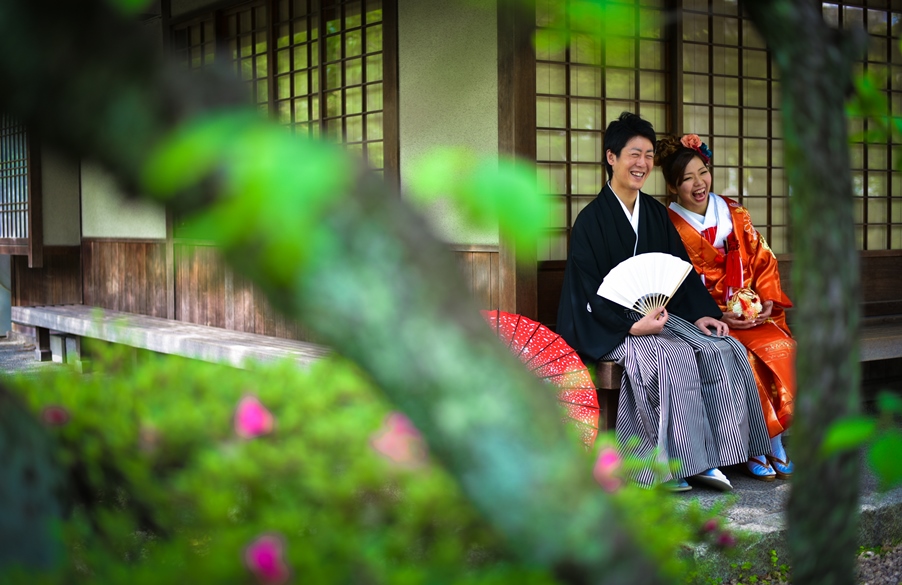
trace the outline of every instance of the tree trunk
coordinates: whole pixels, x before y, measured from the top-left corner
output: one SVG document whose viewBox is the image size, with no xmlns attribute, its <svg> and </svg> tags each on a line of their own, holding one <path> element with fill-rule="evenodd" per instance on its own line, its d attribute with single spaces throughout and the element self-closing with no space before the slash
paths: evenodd
<svg viewBox="0 0 902 585">
<path fill-rule="evenodd" d="M 552 392 L 526 371 L 495 338 L 456 277 L 458 269 L 450 252 L 427 231 L 422 222 L 375 176 L 366 171 L 357 177 L 352 192 L 325 220 L 337 244 L 317 255 L 302 275 L 298 269 L 289 279 L 264 272 L 258 247 L 237 247 L 226 252 L 235 267 L 251 274 L 278 306 L 310 327 L 321 340 L 358 363 L 423 432 L 434 454 L 459 481 L 470 498 L 524 559 L 545 565 L 572 583 L 657 583 L 664 582 L 631 533 L 623 529 L 615 510 L 591 480 L 590 465 L 574 437 L 565 433 Z M 188 118 L 224 106 L 244 105 L 245 89 L 239 81 L 209 78 L 203 83 L 185 83 L 174 70 L 166 69 L 139 25 L 116 18 L 103 0 L 39 2 L 0 0 L 0 106 L 34 125 L 50 143 L 103 163 L 129 188 L 138 185 L 142 166 L 154 144 Z M 198 209 L 219 194 L 197 189 L 178 198 L 181 209 Z"/>
<path fill-rule="evenodd" d="M 857 544 L 859 467 L 857 455 L 850 453 L 824 458 L 818 452 L 828 427 L 839 418 L 858 411 L 860 376 L 856 335 L 859 322 L 859 289 L 858 258 L 853 221 L 853 194 L 844 104 L 852 86 L 852 66 L 863 54 L 863 40 L 829 27 L 822 18 L 820 3 L 803 0 L 746 0 L 742 4 L 767 43 L 780 74 L 786 163 L 789 180 L 792 230 L 794 308 L 793 330 L 798 343 L 798 389 L 791 439 L 791 452 L 796 464 L 788 510 L 788 532 L 794 584 L 854 584 L 854 557 Z"/>
</svg>

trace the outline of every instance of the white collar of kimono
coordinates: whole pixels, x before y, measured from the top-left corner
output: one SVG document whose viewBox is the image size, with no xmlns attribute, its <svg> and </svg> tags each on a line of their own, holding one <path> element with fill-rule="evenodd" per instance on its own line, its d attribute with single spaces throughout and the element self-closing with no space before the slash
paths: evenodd
<svg viewBox="0 0 902 585">
<path fill-rule="evenodd" d="M 709 193 L 709 202 L 704 216 L 688 210 L 673 201 L 669 207 L 689 223 L 695 229 L 700 233 L 705 229 L 716 226 L 717 229 L 713 246 L 720 249 L 724 249 L 726 237 L 733 231 L 732 221 L 729 208 L 725 200 L 717 194 Z"/>
<path fill-rule="evenodd" d="M 633 255 L 635 256 L 636 252 L 636 248 L 638 241 L 639 211 L 640 213 L 640 197 L 637 195 L 634 205 L 633 211 L 631 214 L 621 199 L 613 190 L 609 180 L 607 184 L 617 199 L 636 235 L 636 242 L 634 245 L 634 250 Z"/>
<path fill-rule="evenodd" d="M 633 256 L 635 256 L 638 242 L 638 233 L 640 202 L 640 198 L 637 196 L 634 206 L 633 213 L 631 214 L 623 202 L 613 189 L 609 181 L 608 180 L 607 185 L 615 195 L 615 197 L 620 204 L 626 216 L 636 235 L 636 239 L 634 245 Z M 591 313 L 592 311 L 591 304 L 587 302 L 587 312 Z"/>
</svg>

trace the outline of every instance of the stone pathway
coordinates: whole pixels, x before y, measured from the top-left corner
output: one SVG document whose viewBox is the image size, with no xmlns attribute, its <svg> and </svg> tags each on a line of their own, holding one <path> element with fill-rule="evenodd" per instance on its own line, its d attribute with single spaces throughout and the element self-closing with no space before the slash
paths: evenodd
<svg viewBox="0 0 902 585">
<path fill-rule="evenodd" d="M 39 362 L 35 360 L 34 349 L 34 345 L 15 338 L 0 338 L 0 372 L 7 373 L 19 372 L 24 373 L 40 372 L 50 368 L 58 368 L 65 367 L 61 364 L 52 362 Z"/>
</svg>

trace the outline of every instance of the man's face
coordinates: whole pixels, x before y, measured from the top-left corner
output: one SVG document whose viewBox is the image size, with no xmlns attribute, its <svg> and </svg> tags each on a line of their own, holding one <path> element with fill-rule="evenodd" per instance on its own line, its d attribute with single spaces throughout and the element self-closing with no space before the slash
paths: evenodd
<svg viewBox="0 0 902 585">
<path fill-rule="evenodd" d="M 618 157 L 610 150 L 606 150 L 606 159 L 613 169 L 613 175 L 611 179 L 611 185 L 615 193 L 639 191 L 654 167 L 654 146 L 650 140 L 641 136 L 636 136 L 626 143 Z"/>
</svg>

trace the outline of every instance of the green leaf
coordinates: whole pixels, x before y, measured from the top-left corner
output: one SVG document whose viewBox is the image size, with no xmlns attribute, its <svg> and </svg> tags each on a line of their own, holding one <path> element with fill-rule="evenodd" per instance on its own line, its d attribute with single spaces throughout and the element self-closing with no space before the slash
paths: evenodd
<svg viewBox="0 0 902 585">
<path fill-rule="evenodd" d="M 891 413 L 902 414 L 902 398 L 896 394 L 886 391 L 878 393 L 877 400 L 877 408 L 882 413 L 887 412 Z"/>
<path fill-rule="evenodd" d="M 876 72 L 868 71 L 855 78 L 855 87 L 856 91 L 846 107 L 847 115 L 854 117 L 865 117 L 878 125 L 881 132 L 888 133 L 890 128 L 889 109 L 888 101 L 882 87 L 883 82 Z"/>
<path fill-rule="evenodd" d="M 899 459 L 902 452 L 902 433 L 896 430 L 892 430 L 882 434 L 876 439 L 868 452 L 867 457 L 868 462 L 879 479 L 880 489 L 887 490 L 902 484 L 902 460 Z"/>
<path fill-rule="evenodd" d="M 572 37 L 568 30 L 548 29 L 543 28 L 536 31 L 534 35 L 534 43 L 537 54 L 541 55 L 546 54 L 554 55 L 562 53 L 568 46 Z"/>
<path fill-rule="evenodd" d="M 236 136 L 249 126 L 260 121 L 256 114 L 240 111 L 206 116 L 193 120 L 176 131 L 157 145 L 145 165 L 141 177 L 142 184 L 147 192 L 162 199 L 167 199 L 188 188 L 193 187 L 224 162 L 226 155 Z"/>
<path fill-rule="evenodd" d="M 537 172 L 533 165 L 512 159 L 490 160 L 479 163 L 476 154 L 461 148 L 445 148 L 432 151 L 415 164 L 408 183 L 412 201 L 427 202 L 444 197 L 452 202 L 468 222 L 481 229 L 498 227 L 501 237 L 514 245 L 524 262 L 528 262 L 535 257 L 536 244 L 543 229 L 547 226 L 550 206 L 546 189 L 537 179 Z"/>
<path fill-rule="evenodd" d="M 334 239 L 324 232 L 322 218 L 327 209 L 341 201 L 348 194 L 354 171 L 347 153 L 334 144 L 293 136 L 280 127 L 262 120 L 254 113 L 241 111 L 214 115 L 190 122 L 161 143 L 145 166 L 142 179 L 145 189 L 161 198 L 170 198 L 207 180 L 216 178 L 219 195 L 204 211 L 191 218 L 187 233 L 199 238 L 216 242 L 226 251 L 240 247 L 251 247 L 261 250 L 261 268 L 270 270 L 267 275 L 280 285 L 289 283 L 308 259 Z"/>
<path fill-rule="evenodd" d="M 501 236 L 514 244 L 520 258 L 527 262 L 535 260 L 536 244 L 543 230 L 547 226 L 550 206 L 546 188 L 539 183 L 535 167 L 516 160 L 501 159 L 496 168 L 485 163 L 474 177 L 477 187 L 477 200 L 490 202 L 491 207 L 495 210 Z"/>
<path fill-rule="evenodd" d="M 477 164 L 477 159 L 474 153 L 462 148 L 446 147 L 431 150 L 414 163 L 408 182 L 408 194 L 414 201 L 425 202 L 433 201 L 445 196 L 460 199 L 459 193 L 462 182 Z"/>
<path fill-rule="evenodd" d="M 859 416 L 844 418 L 831 425 L 821 446 L 821 455 L 828 457 L 840 452 L 855 449 L 860 447 L 873 437 L 876 429 L 876 421 L 868 417 Z"/>
</svg>

